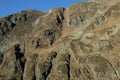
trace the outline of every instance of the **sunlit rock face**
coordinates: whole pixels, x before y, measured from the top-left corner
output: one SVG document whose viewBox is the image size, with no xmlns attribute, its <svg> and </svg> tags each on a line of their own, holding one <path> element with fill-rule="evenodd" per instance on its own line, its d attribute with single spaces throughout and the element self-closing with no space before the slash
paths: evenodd
<svg viewBox="0 0 120 80">
<path fill-rule="evenodd" d="M 113 0 L 91 0 L 89 1 L 96 2 L 102 2 L 111 1 Z"/>
<path fill-rule="evenodd" d="M 10 15 L 6 17 L 0 18 L 0 80 L 119 80 L 120 78 L 120 4 L 119 0 L 90 0 L 92 1 L 77 3 L 72 5 L 67 8 L 58 8 L 52 9 L 47 12 L 38 11 L 34 10 L 25 10 L 15 14 Z"/>
<path fill-rule="evenodd" d="M 106 4 L 104 3 L 116 2 L 118 1 L 119 3 L 119 0 L 89 0 L 92 2 L 101 3 Z"/>
</svg>

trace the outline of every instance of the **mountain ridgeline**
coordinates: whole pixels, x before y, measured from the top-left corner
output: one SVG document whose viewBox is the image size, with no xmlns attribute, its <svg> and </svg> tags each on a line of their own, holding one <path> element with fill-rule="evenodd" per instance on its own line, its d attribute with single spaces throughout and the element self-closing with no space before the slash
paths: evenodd
<svg viewBox="0 0 120 80">
<path fill-rule="evenodd" d="M 92 0 L 88 2 L 83 2 L 77 3 L 72 5 L 67 8 L 56 8 L 52 9 L 47 12 L 45 12 L 34 10 L 26 10 L 4 17 L 0 18 L 0 80 L 120 80 L 120 0 Z"/>
</svg>

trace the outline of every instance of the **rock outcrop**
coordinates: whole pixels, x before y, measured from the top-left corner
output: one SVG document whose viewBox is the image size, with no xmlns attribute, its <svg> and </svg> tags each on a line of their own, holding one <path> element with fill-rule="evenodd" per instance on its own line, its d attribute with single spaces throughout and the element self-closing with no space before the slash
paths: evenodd
<svg viewBox="0 0 120 80">
<path fill-rule="evenodd" d="M 120 80 L 120 0 L 92 0 L 89 2 L 83 2 L 74 4 L 67 8 L 58 8 L 52 9 L 48 12 L 44 12 L 33 10 L 25 10 L 21 12 L 4 17 L 0 19 L 0 80 Z"/>
</svg>

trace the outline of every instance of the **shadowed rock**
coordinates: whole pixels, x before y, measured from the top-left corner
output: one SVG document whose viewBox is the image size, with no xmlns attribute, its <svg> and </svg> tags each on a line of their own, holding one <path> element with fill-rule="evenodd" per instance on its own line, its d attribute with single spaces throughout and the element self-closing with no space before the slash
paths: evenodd
<svg viewBox="0 0 120 80">
<path fill-rule="evenodd" d="M 13 14 L 9 15 L 6 17 L 0 18 L 0 80 L 119 80 L 120 78 L 120 4 L 119 0 L 91 0 L 88 2 L 82 2 L 74 4 L 65 9 L 66 8 L 58 8 L 52 9 L 47 12 L 43 12 L 35 10 L 24 10 L 20 12 Z"/>
</svg>

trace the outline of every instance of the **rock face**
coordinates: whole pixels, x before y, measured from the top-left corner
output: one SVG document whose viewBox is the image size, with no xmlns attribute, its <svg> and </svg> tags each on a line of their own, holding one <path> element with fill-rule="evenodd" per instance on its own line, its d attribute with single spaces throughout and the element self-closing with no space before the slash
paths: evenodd
<svg viewBox="0 0 120 80">
<path fill-rule="evenodd" d="M 100 3 L 99 4 L 100 0 L 91 0 L 91 2 L 83 2 L 74 4 L 67 8 L 58 8 L 52 9 L 48 12 L 44 12 L 33 10 L 25 10 L 21 12 L 4 17 L 0 19 L 0 80 L 120 80 L 120 4 L 119 0 L 118 1 L 108 0 L 104 4 Z"/>
</svg>

